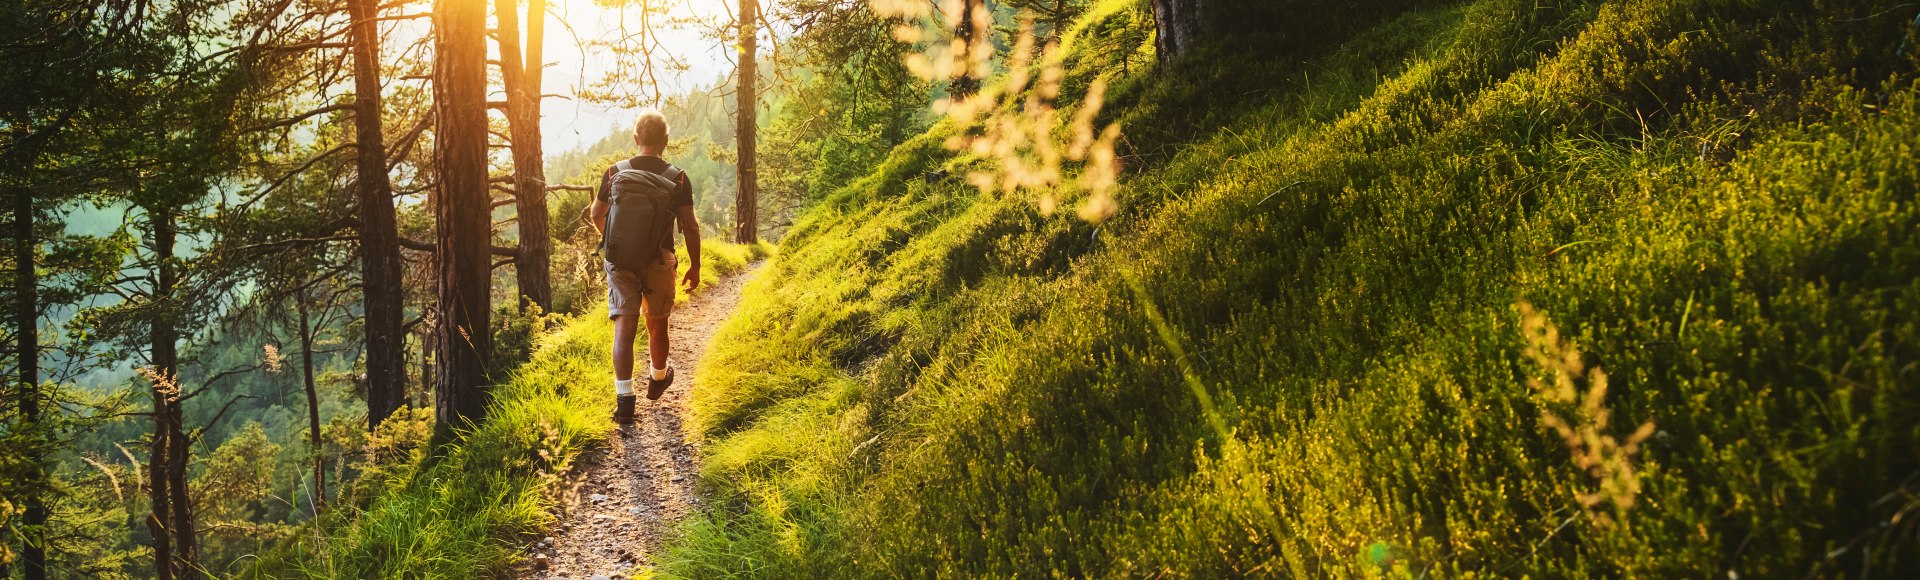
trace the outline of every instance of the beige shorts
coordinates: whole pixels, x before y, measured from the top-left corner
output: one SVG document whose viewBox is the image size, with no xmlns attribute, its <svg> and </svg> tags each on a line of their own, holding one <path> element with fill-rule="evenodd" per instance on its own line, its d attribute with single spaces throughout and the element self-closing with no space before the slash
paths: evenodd
<svg viewBox="0 0 1920 580">
<path fill-rule="evenodd" d="M 609 295 L 609 317 L 645 314 L 649 319 L 669 316 L 674 303 L 677 266 L 677 257 L 667 253 L 661 262 L 641 273 L 617 269 L 610 263 L 604 263 Z M 642 275 L 647 291 L 642 293 Z"/>
</svg>

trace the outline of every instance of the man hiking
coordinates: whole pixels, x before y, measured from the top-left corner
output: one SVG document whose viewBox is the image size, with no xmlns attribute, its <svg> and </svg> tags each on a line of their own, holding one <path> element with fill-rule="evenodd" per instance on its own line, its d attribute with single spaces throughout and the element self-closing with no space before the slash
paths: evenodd
<svg viewBox="0 0 1920 580">
<path fill-rule="evenodd" d="M 617 424 L 631 424 L 635 415 L 635 396 L 633 388 L 634 342 L 640 315 L 644 313 L 649 336 L 650 370 L 647 379 L 647 399 L 656 401 L 672 383 L 675 372 L 669 360 L 668 322 L 675 298 L 675 273 L 678 265 L 671 228 L 676 223 L 686 241 L 689 267 L 681 281 L 690 292 L 698 286 L 701 260 L 699 227 L 695 218 L 691 186 L 683 171 L 660 158 L 668 143 L 668 126 L 661 112 L 651 108 L 641 111 L 635 125 L 634 140 L 640 154 L 606 169 L 591 208 L 591 223 L 602 233 L 610 317 L 614 322 L 612 353 L 615 376 L 616 407 L 612 418 Z"/>
</svg>

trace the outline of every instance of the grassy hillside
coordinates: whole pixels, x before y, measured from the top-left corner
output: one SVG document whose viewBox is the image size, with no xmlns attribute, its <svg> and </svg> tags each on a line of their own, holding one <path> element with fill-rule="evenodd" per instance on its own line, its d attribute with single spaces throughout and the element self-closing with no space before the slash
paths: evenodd
<svg viewBox="0 0 1920 580">
<path fill-rule="evenodd" d="M 580 315 L 555 321 L 555 331 L 537 336 L 533 357 L 492 390 L 493 402 L 484 421 L 457 441 L 436 450 L 426 445 L 432 424 L 431 410 L 402 412 L 386 422 L 364 447 L 368 456 L 354 467 L 365 470 L 321 517 L 260 558 L 241 576 L 283 578 L 477 578 L 504 574 L 523 553 L 524 536 L 550 528 L 565 478 L 579 453 L 604 441 L 611 428 L 612 391 L 609 352 L 613 332 L 603 300 Z M 764 256 L 767 248 L 708 241 L 703 247 L 703 287 L 741 270 L 751 261 Z"/>
<path fill-rule="evenodd" d="M 1145 2 L 1101 2 L 1069 37 L 1069 93 L 1099 73 L 1115 75 L 1107 109 L 1124 121 L 1130 155 L 1118 215 L 1099 226 L 1037 211 L 1033 197 L 982 195 L 956 177 L 978 161 L 943 150 L 946 124 L 899 148 L 872 175 L 816 204 L 794 228 L 700 368 L 692 426 L 706 439 L 703 479 L 720 507 L 693 524 L 665 571 L 695 578 L 727 573 L 780 577 L 1374 575 L 1706 576 L 1891 575 L 1914 569 L 1920 485 L 1920 96 L 1920 8 L 1892 0 L 1784 2 L 1693 0 L 1423 3 L 1415 10 L 1307 0 L 1274 32 L 1272 59 L 1190 60 L 1171 68 L 1148 68 Z"/>
</svg>

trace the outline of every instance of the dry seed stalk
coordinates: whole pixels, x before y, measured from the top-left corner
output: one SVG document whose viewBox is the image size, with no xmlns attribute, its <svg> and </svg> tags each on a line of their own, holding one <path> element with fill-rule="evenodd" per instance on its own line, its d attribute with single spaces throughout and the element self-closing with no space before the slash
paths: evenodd
<svg viewBox="0 0 1920 580">
<path fill-rule="evenodd" d="M 1528 380 L 1529 388 L 1547 403 L 1541 405 L 1542 424 L 1560 436 L 1569 448 L 1574 464 L 1589 474 L 1597 483 L 1596 489 L 1576 493 L 1577 501 L 1597 523 L 1611 524 L 1613 520 L 1607 513 L 1597 510 L 1604 504 L 1610 504 L 1615 512 L 1623 512 L 1633 506 L 1641 485 L 1632 461 L 1640 446 L 1656 429 L 1651 421 L 1643 423 L 1622 442 L 1608 433 L 1612 411 L 1604 405 L 1609 380 L 1601 368 L 1587 369 L 1576 345 L 1562 337 L 1544 313 L 1521 301 L 1516 307 L 1520 314 L 1522 334 L 1528 345 L 1523 354 L 1553 375 L 1551 383 L 1532 376 Z M 1577 383 L 1584 379 L 1587 389 L 1582 394 Z M 1565 417 L 1555 409 L 1567 410 Z"/>
</svg>

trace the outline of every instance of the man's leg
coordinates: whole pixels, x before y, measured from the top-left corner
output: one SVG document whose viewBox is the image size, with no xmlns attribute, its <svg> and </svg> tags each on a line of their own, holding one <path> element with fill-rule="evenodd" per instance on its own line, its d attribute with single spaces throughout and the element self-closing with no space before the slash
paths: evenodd
<svg viewBox="0 0 1920 580">
<path fill-rule="evenodd" d="M 634 343 L 640 318 L 640 297 L 638 279 L 631 272 L 617 271 L 609 264 L 607 268 L 609 296 L 609 317 L 613 321 L 614 335 L 611 351 L 615 374 L 615 409 L 612 420 L 620 424 L 630 424 L 634 417 L 635 396 L 633 387 Z"/>
<path fill-rule="evenodd" d="M 639 317 L 632 315 L 621 315 L 613 318 L 614 332 L 612 355 L 616 380 L 629 380 L 633 379 L 634 357 L 634 347 Z M 650 340 L 650 344 L 657 341 L 664 345 L 664 338 Z"/>
<path fill-rule="evenodd" d="M 674 277 L 677 263 L 670 254 L 664 256 L 661 264 L 646 271 L 648 292 L 643 303 L 643 311 L 646 316 L 649 338 L 650 361 L 647 385 L 647 399 L 656 401 L 672 383 L 674 374 L 669 361 L 669 317 L 673 308 L 674 292 Z"/>
<path fill-rule="evenodd" d="M 649 345 L 652 375 L 656 379 L 663 379 L 669 355 L 668 316 L 648 316 Z M 628 365 L 630 370 L 632 358 L 629 352 Z"/>
</svg>

